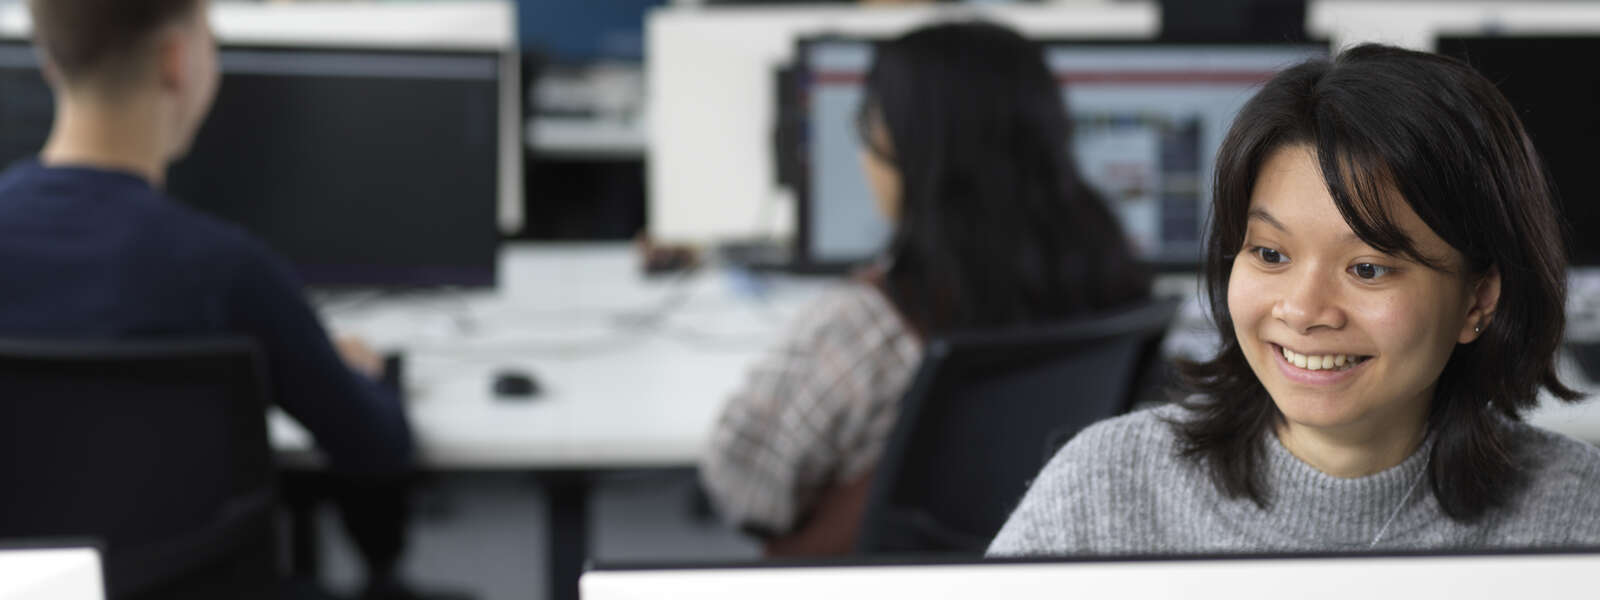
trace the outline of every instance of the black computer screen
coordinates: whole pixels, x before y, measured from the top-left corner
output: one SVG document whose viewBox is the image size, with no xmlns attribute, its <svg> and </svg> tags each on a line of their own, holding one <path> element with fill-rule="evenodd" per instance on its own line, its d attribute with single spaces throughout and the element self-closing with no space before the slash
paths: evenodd
<svg viewBox="0 0 1600 600">
<path fill-rule="evenodd" d="M 1594 178 L 1594 151 L 1600 144 L 1600 73 L 1588 65 L 1588 57 L 1600 55 L 1600 37 L 1461 37 L 1440 37 L 1436 48 L 1440 53 L 1464 59 L 1495 83 L 1515 108 L 1557 188 L 1565 219 L 1573 234 L 1571 253 L 1573 265 L 1600 266 L 1600 238 L 1584 234 L 1600 227 L 1600 179 Z"/>
<path fill-rule="evenodd" d="M 53 113 L 53 97 L 38 68 L 33 49 L 24 42 L 2 42 L 0 46 L 0 169 L 17 160 L 35 155 L 49 134 Z"/>
<path fill-rule="evenodd" d="M 167 189 L 174 198 L 249 230 L 294 263 L 308 284 L 344 286 L 493 285 L 498 241 L 496 220 L 499 174 L 499 56 L 489 53 L 227 48 L 221 54 L 223 77 L 213 110 L 198 133 L 190 153 L 170 170 Z M 8 162 L 36 153 L 48 131 L 51 107 L 37 99 L 49 97 L 24 44 L 1 48 L 12 60 L 0 60 L 0 128 L 0 161 Z M 27 52 L 27 67 L 17 57 Z"/>
</svg>

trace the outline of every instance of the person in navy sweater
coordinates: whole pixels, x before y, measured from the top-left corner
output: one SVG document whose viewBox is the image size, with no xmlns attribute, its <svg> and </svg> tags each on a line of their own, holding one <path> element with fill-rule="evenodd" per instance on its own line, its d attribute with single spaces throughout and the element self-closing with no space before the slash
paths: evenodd
<svg viewBox="0 0 1600 600">
<path fill-rule="evenodd" d="M 220 79 L 216 43 L 208 22 L 209 0 L 50 0 L 30 2 L 40 60 L 55 95 L 56 111 L 50 137 L 36 159 L 22 160 L 0 175 L 0 336 L 99 339 L 245 334 L 257 340 L 267 357 L 275 403 L 308 429 L 325 455 L 350 530 L 367 557 L 375 597 L 393 580 L 404 539 L 404 484 L 414 466 L 412 433 L 397 395 L 377 384 L 383 362 L 360 342 L 330 340 L 288 263 L 239 228 L 197 213 L 162 193 L 167 167 L 184 154 L 209 109 Z"/>
</svg>

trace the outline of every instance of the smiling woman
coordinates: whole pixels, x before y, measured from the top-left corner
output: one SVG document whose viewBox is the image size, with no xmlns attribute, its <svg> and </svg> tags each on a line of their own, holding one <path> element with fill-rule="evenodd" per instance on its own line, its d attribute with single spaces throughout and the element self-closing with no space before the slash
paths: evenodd
<svg viewBox="0 0 1600 600">
<path fill-rule="evenodd" d="M 1464 256 L 1435 234 L 1402 200 L 1384 206 L 1407 237 L 1437 268 L 1379 252 L 1352 232 L 1326 187 L 1312 147 L 1298 143 L 1273 150 L 1260 169 L 1249 203 L 1241 255 L 1235 259 L 1228 279 L 1227 304 L 1238 349 L 1283 418 L 1275 427 L 1279 440 L 1298 458 L 1326 473 L 1344 478 L 1368 475 L 1398 464 L 1421 443 L 1436 383 L 1456 345 L 1474 342 L 1496 306 L 1500 288 L 1498 272 L 1463 273 Z"/>
<path fill-rule="evenodd" d="M 1200 417 L 1181 426 L 1186 452 L 1208 464 L 1217 483 L 1232 494 L 1268 501 L 1256 468 L 1258 439 L 1272 432 L 1293 455 L 1328 474 L 1346 478 L 1373 474 L 1397 464 L 1430 442 L 1427 478 L 1444 513 L 1466 522 L 1511 499 L 1516 472 L 1508 423 L 1536 403 L 1540 385 L 1560 398 L 1576 397 L 1555 375 L 1554 361 L 1564 323 L 1565 251 L 1549 184 L 1512 108 L 1489 82 L 1460 62 L 1434 55 L 1370 46 L 1349 50 L 1334 64 L 1310 64 L 1284 72 L 1242 111 L 1220 154 L 1206 279 L 1224 344 L 1216 360 L 1187 367 L 1189 378 L 1207 396 L 1189 404 Z M 1339 353 L 1371 358 L 1334 377 L 1316 377 L 1292 356 Z"/>
<path fill-rule="evenodd" d="M 1578 397 L 1554 373 L 1565 298 L 1565 252 L 1551 188 L 1512 108 L 1488 81 L 1457 60 L 1370 44 L 1287 70 L 1268 83 L 1241 111 L 1219 152 L 1205 280 L 1223 345 L 1211 361 L 1180 365 L 1197 395 L 1179 404 L 1106 422 L 1081 433 L 1048 465 L 991 548 L 995 554 L 1160 553 L 1291 550 L 1520 548 L 1600 545 L 1600 450 L 1521 423 L 1520 414 L 1536 404 L 1541 387 L 1560 399 Z"/>
</svg>

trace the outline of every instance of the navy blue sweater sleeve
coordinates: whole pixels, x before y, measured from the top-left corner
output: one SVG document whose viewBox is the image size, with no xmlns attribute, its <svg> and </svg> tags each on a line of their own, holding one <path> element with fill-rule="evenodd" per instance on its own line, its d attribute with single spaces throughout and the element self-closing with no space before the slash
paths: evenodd
<svg viewBox="0 0 1600 600">
<path fill-rule="evenodd" d="M 258 246 L 236 268 L 223 303 L 231 329 L 246 332 L 258 340 L 266 355 L 275 402 L 305 427 L 328 458 L 332 470 L 349 474 L 388 475 L 403 473 L 411 468 L 414 450 L 410 428 L 400 401 L 373 380 L 350 369 L 338 354 L 312 308 L 308 305 L 297 277 L 284 262 Z"/>
</svg>

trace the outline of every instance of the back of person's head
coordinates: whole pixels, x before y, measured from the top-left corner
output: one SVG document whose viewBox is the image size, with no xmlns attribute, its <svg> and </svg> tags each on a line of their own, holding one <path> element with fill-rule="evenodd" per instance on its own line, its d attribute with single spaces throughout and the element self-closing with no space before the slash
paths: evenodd
<svg viewBox="0 0 1600 600">
<path fill-rule="evenodd" d="M 71 90 L 87 88 L 99 93 L 119 93 L 153 67 L 158 36 L 165 28 L 196 18 L 208 0 L 30 0 L 35 40 L 60 84 Z"/>
<path fill-rule="evenodd" d="M 1061 89 L 1037 45 L 1004 27 L 976 21 L 927 26 L 880 45 L 869 78 L 859 126 L 868 151 L 892 166 L 898 180 L 896 228 L 888 249 L 893 261 L 885 280 L 886 292 L 915 329 L 926 335 L 958 329 L 1002 326 L 1067 317 L 1148 297 L 1148 276 L 1100 195 L 1087 186 L 1077 171 L 1071 149 L 1071 130 Z"/>
<path fill-rule="evenodd" d="M 1211 466 L 1214 481 L 1229 494 L 1265 501 L 1255 475 L 1257 441 L 1282 417 L 1246 360 L 1228 308 L 1230 274 L 1243 253 L 1253 190 L 1268 158 L 1285 147 L 1302 146 L 1314 153 L 1323 182 L 1349 229 L 1370 248 L 1470 282 L 1497 272 L 1500 278 L 1498 302 L 1476 341 L 1454 345 L 1435 387 L 1425 427 L 1434 440 L 1428 481 L 1444 512 L 1464 522 L 1507 500 L 1515 489 L 1514 449 L 1499 424 L 1536 404 L 1540 386 L 1563 398 L 1576 397 L 1556 376 L 1555 359 L 1564 327 L 1565 250 L 1553 193 L 1538 155 L 1512 107 L 1492 83 L 1465 64 L 1451 58 L 1385 46 L 1363 44 L 1332 59 L 1312 61 L 1284 71 L 1268 83 L 1240 112 L 1219 151 L 1205 274 L 1213 315 L 1224 342 L 1215 360 L 1184 366 L 1191 383 L 1212 397 L 1185 433 L 1190 456 L 1203 457 Z M 1465 260 L 1453 270 L 1436 256 L 1425 256 L 1398 221 L 1406 207 Z"/>
</svg>

